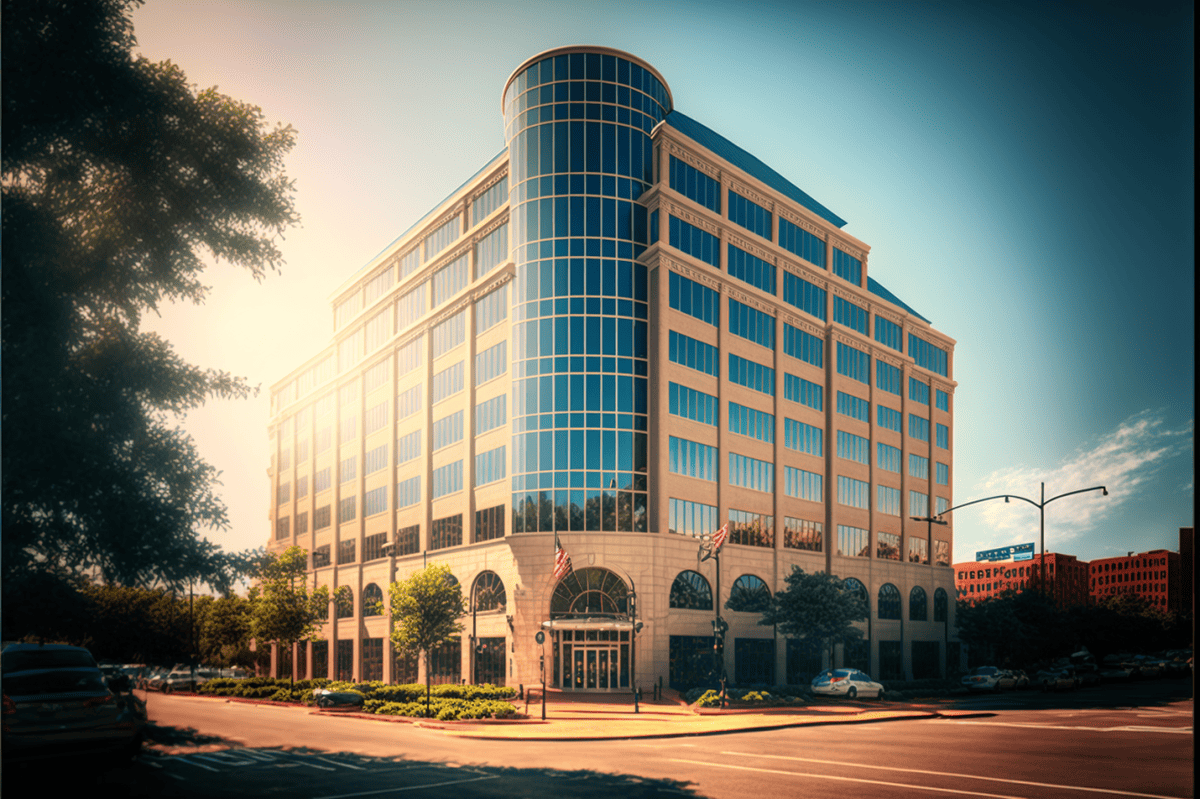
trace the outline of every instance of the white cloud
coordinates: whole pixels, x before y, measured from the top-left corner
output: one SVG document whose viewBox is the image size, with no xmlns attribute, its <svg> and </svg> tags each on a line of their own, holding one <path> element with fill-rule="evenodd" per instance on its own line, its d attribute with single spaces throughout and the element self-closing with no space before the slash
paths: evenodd
<svg viewBox="0 0 1200 799">
<path fill-rule="evenodd" d="M 1047 499 L 1073 491 L 1102 485 L 1107 487 L 1108 497 L 1097 491 L 1059 499 L 1046 506 L 1046 536 L 1052 552 L 1094 528 L 1124 505 L 1141 496 L 1147 485 L 1170 458 L 1191 449 L 1193 437 L 1192 420 L 1178 430 L 1167 429 L 1161 412 L 1143 411 L 1122 422 L 1115 430 L 1082 447 L 1056 466 L 1045 468 L 1024 465 L 993 471 L 975 486 L 975 493 L 980 496 L 1009 494 L 1040 502 L 1040 483 L 1045 482 Z M 1007 503 L 997 500 L 980 506 L 983 524 L 992 531 L 990 546 L 1000 546 L 1036 540 L 1038 531 L 1038 509 L 1033 505 L 1015 499 Z"/>
</svg>

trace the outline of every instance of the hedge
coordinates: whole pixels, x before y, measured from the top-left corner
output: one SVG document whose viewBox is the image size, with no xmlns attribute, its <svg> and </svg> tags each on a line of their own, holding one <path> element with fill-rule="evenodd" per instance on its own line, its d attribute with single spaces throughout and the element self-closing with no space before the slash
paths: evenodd
<svg viewBox="0 0 1200 799">
<path fill-rule="evenodd" d="M 509 702 L 516 697 L 516 689 L 504 686 L 451 684 L 431 686 L 430 713 L 426 714 L 425 697 L 426 687 L 422 684 L 389 685 L 378 681 L 358 683 L 320 678 L 296 681 L 293 686 L 290 680 L 262 677 L 243 679 L 220 678 L 210 680 L 197 687 L 197 693 L 209 695 L 261 699 L 277 702 L 299 702 L 309 706 L 317 704 L 314 689 L 321 688 L 337 692 L 359 693 L 364 697 L 363 710 L 368 713 L 448 720 L 483 718 L 505 718 L 514 716 L 517 709 Z"/>
</svg>

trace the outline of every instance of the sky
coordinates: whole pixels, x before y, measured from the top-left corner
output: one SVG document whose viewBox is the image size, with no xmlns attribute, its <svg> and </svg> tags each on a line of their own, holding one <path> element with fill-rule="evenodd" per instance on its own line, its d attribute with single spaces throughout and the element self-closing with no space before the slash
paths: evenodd
<svg viewBox="0 0 1200 799">
<path fill-rule="evenodd" d="M 1109 489 L 1057 500 L 1046 507 L 1046 548 L 1086 560 L 1178 546 L 1178 528 L 1194 525 L 1195 274 L 1194 205 L 1194 9 L 1186 2 L 655 2 L 198 2 L 151 0 L 132 14 L 141 55 L 178 64 L 193 83 L 259 106 L 267 122 L 293 125 L 299 140 L 286 162 L 303 222 L 280 242 L 287 264 L 261 282 L 218 262 L 204 276 L 211 290 L 205 305 L 170 306 L 146 321 L 194 364 L 231 371 L 262 389 L 254 400 L 211 402 L 181 421 L 221 476 L 231 527 L 206 534 L 229 551 L 264 546 L 269 536 L 269 387 L 330 341 L 332 292 L 505 147 L 499 96 L 511 71 L 533 54 L 567 44 L 596 44 L 623 49 L 653 64 L 668 81 L 676 108 L 755 155 L 846 220 L 846 231 L 870 245 L 869 274 L 958 342 L 954 351 L 954 505 L 1000 494 L 1047 498 L 1100 484 Z M 1038 540 L 1038 510 L 1027 503 L 992 501 L 954 512 L 955 563 L 981 550 Z"/>
</svg>

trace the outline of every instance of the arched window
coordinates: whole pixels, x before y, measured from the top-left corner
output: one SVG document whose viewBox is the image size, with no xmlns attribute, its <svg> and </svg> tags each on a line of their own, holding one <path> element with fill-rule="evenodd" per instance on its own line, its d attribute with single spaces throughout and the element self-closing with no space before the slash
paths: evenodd
<svg viewBox="0 0 1200 799">
<path fill-rule="evenodd" d="M 768 607 L 771 597 L 771 593 L 766 583 L 756 576 L 749 574 L 744 574 L 736 580 L 731 590 L 731 594 L 726 606 L 730 610 L 745 612 L 764 612 Z"/>
<path fill-rule="evenodd" d="M 551 599 L 551 617 L 603 615 L 628 615 L 628 590 L 622 579 L 609 570 L 600 568 L 586 568 L 573 571 L 559 582 Z"/>
<path fill-rule="evenodd" d="M 496 573 L 491 571 L 484 571 L 476 578 L 472 594 L 472 601 L 475 612 L 495 611 L 502 612 L 506 609 L 506 591 L 502 581 Z"/>
<path fill-rule="evenodd" d="M 854 594 L 858 595 L 863 602 L 869 613 L 869 599 L 867 590 L 863 584 L 855 578 L 847 578 L 844 582 L 844 590 Z"/>
<path fill-rule="evenodd" d="M 911 621 L 926 621 L 928 617 L 928 608 L 927 595 L 924 589 L 920 586 L 916 586 L 911 590 L 910 595 L 909 607 L 910 611 L 909 617 Z"/>
<path fill-rule="evenodd" d="M 713 607 L 713 601 L 711 588 L 706 578 L 695 571 L 686 570 L 679 573 L 672 584 L 669 601 L 670 608 L 712 611 Z"/>
<path fill-rule="evenodd" d="M 948 622 L 948 599 L 947 592 L 942 588 L 935 589 L 934 600 L 934 622 Z"/>
<path fill-rule="evenodd" d="M 383 596 L 382 591 L 379 586 L 374 583 L 370 583 L 363 589 L 362 600 L 362 616 L 378 616 L 383 614 Z"/>
<path fill-rule="evenodd" d="M 879 589 L 878 604 L 878 616 L 880 619 L 901 620 L 901 598 L 898 589 L 890 583 L 886 583 Z"/>
</svg>

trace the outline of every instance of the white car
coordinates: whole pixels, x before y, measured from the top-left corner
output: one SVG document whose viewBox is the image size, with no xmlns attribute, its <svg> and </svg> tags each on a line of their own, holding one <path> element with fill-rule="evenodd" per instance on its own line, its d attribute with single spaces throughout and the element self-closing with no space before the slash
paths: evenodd
<svg viewBox="0 0 1200 799">
<path fill-rule="evenodd" d="M 834 670 L 826 670 L 812 680 L 811 689 L 815 695 L 844 697 L 854 699 L 860 696 L 876 698 L 882 700 L 885 694 L 884 686 L 872 680 L 870 676 L 860 670 L 843 668 Z"/>
<path fill-rule="evenodd" d="M 1001 690 L 1000 683 L 1002 672 L 998 668 L 991 666 L 981 666 L 962 678 L 961 684 L 969 690 L 976 691 L 988 691 L 997 692 Z"/>
</svg>

